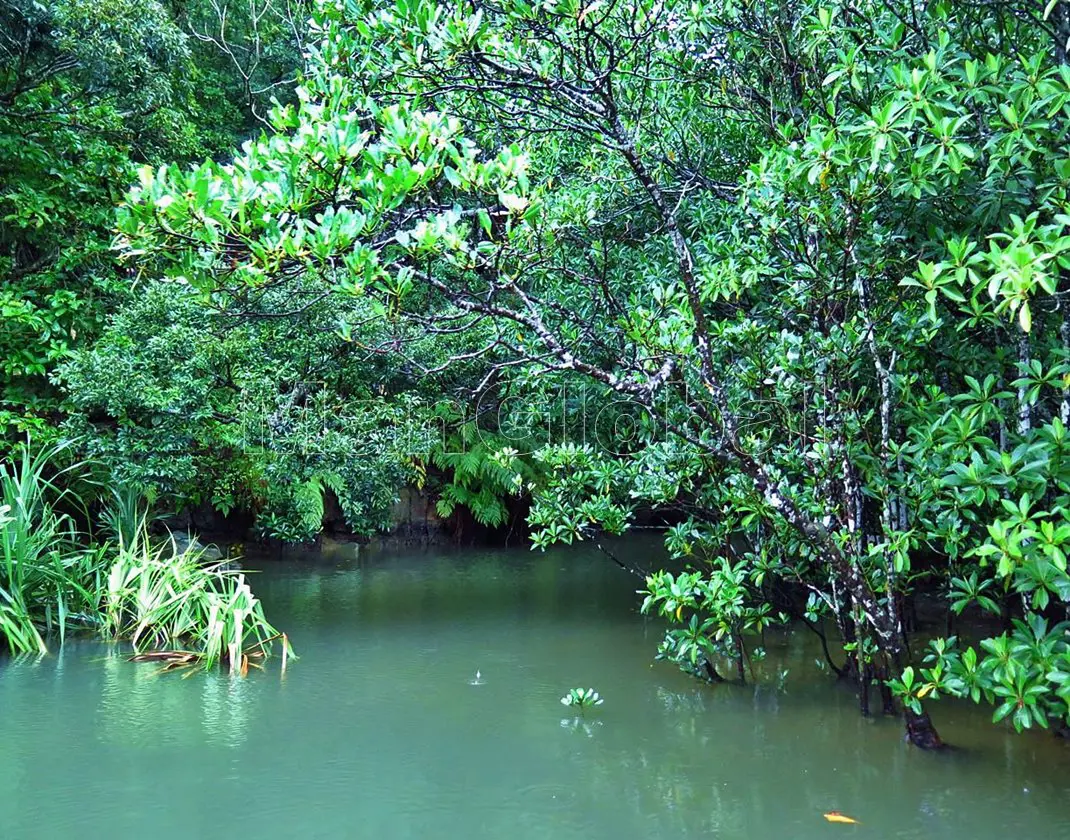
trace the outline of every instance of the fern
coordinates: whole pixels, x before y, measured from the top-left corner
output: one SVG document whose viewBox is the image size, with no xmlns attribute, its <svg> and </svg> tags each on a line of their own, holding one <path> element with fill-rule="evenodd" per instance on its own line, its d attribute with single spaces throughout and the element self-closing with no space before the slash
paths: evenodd
<svg viewBox="0 0 1070 840">
<path fill-rule="evenodd" d="M 440 516 L 450 517 L 459 506 L 468 509 L 476 521 L 485 526 L 493 528 L 502 526 L 508 519 L 507 497 L 518 493 L 517 475 L 521 486 L 534 477 L 534 470 L 526 460 L 514 455 L 503 464 L 498 454 L 507 447 L 509 441 L 486 432 L 478 432 L 471 423 L 458 428 L 448 439 L 445 445 L 431 453 L 431 461 L 448 476 L 441 489 L 436 508 Z"/>
<path fill-rule="evenodd" d="M 300 522 L 304 529 L 313 532 L 318 531 L 325 515 L 324 494 L 324 487 L 321 475 L 312 477 L 298 486 L 295 495 L 295 506 L 300 518 Z"/>
<path fill-rule="evenodd" d="M 328 490 L 333 492 L 342 500 L 347 499 L 348 491 L 344 478 L 335 471 L 315 473 L 306 479 L 288 485 L 275 487 L 275 498 L 269 502 L 269 510 L 261 517 L 260 530 L 270 536 L 289 542 L 304 542 L 313 539 L 321 529 L 326 511 L 325 495 Z"/>
<path fill-rule="evenodd" d="M 337 497 L 341 498 L 345 496 L 347 491 L 346 483 L 342 476 L 334 472 L 319 473 L 317 477 L 322 484 L 321 493 L 329 490 L 333 492 Z"/>
</svg>

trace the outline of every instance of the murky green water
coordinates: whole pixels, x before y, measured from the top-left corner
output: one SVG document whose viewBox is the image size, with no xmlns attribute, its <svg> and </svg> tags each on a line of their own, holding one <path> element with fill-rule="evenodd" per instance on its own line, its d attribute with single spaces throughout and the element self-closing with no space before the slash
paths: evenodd
<svg viewBox="0 0 1070 840">
<path fill-rule="evenodd" d="M 636 615 L 635 582 L 600 555 L 577 551 L 541 555 L 518 550 L 373 557 L 361 561 L 271 564 L 255 582 L 273 620 L 290 631 L 302 657 L 283 679 L 275 672 L 235 681 L 219 675 L 161 678 L 96 644 L 71 645 L 59 656 L 0 665 L 0 838 L 388 838 L 478 838 L 806 840 L 841 837 L 985 840 L 1070 838 L 1070 751 L 1048 737 L 1016 737 L 985 724 L 984 714 L 965 706 L 940 705 L 935 714 L 941 733 L 961 748 L 945 755 L 927 755 L 904 745 L 897 722 L 859 719 L 852 696 L 819 675 L 814 650 L 801 634 L 774 645 L 759 687 L 699 686 L 665 664 L 651 665 L 659 630 Z M 607 703 L 581 720 L 558 702 L 567 687 L 597 687 Z M 821 814 L 834 808 L 857 818 L 858 826 L 827 824 Z"/>
</svg>

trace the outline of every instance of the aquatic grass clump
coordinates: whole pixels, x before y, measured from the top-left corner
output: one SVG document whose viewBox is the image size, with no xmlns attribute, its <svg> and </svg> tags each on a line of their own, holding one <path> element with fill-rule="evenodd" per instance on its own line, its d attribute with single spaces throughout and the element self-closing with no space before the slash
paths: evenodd
<svg viewBox="0 0 1070 840">
<path fill-rule="evenodd" d="M 34 453 L 25 445 L 10 462 L 0 464 L 0 648 L 6 647 L 11 653 L 46 653 L 45 637 L 58 634 L 62 642 L 69 627 L 94 623 L 96 615 L 96 595 L 104 563 L 101 548 L 84 548 L 74 518 L 65 509 L 77 509 L 80 501 L 68 491 L 57 486 L 56 479 L 81 465 L 57 469 L 56 464 L 65 446 L 59 445 Z"/>
<path fill-rule="evenodd" d="M 276 641 L 281 643 L 283 669 L 292 653 L 287 639 L 266 620 L 259 598 L 254 595 L 243 574 L 206 561 L 204 549 L 194 544 L 181 549 L 172 535 L 162 541 L 151 536 L 149 507 L 136 491 L 111 489 L 111 505 L 103 512 L 104 525 L 114 539 L 94 545 L 89 537 L 89 507 L 70 487 L 79 482 L 97 497 L 102 485 L 84 481 L 88 473 L 84 461 L 62 466 L 65 444 L 34 451 L 25 443 L 10 461 L 0 464 L 0 652 L 46 654 L 46 638 L 58 635 L 61 645 L 69 629 L 90 627 L 103 636 L 132 642 L 135 658 L 164 662 L 170 668 L 194 665 L 209 668 L 221 665 L 244 675 L 270 652 Z"/>
<path fill-rule="evenodd" d="M 225 564 L 206 564 L 203 549 L 191 545 L 181 549 L 173 538 L 154 546 L 145 529 L 139 530 L 132 545 L 121 544 L 106 579 L 101 602 L 102 632 L 118 639 L 129 639 L 135 650 L 134 660 L 164 662 L 169 668 L 196 666 L 211 668 L 221 664 L 244 675 L 262 659 L 276 641 L 281 642 L 283 669 L 292 653 L 287 637 L 267 622 L 261 603 L 248 585 L 244 573 L 227 568 Z"/>
</svg>

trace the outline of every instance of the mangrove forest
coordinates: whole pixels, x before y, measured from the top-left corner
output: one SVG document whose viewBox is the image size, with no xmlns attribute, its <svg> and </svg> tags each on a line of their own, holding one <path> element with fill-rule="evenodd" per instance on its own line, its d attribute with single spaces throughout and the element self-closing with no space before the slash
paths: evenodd
<svg viewBox="0 0 1070 840">
<path fill-rule="evenodd" d="M 0 0 L 0 713 L 0 837 L 119 837 L 650 838 L 861 837 L 939 840 L 1070 837 L 1070 263 L 1070 1 L 1041 0 Z"/>
</svg>

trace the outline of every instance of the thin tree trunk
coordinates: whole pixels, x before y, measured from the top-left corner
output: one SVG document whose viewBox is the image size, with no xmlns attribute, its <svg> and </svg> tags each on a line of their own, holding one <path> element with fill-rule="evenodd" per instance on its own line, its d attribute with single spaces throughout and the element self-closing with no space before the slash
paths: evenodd
<svg viewBox="0 0 1070 840">
<path fill-rule="evenodd" d="M 1070 289 L 1057 290 L 1055 297 L 1057 310 L 1060 316 L 1059 331 L 1060 340 L 1064 354 L 1064 359 L 1070 360 L 1070 313 L 1064 295 L 1070 294 Z M 1064 382 L 1060 404 L 1059 417 L 1064 426 L 1070 426 L 1070 387 Z M 1060 271 L 1061 280 L 1070 280 L 1070 271 Z"/>
<path fill-rule="evenodd" d="M 1061 64 L 1070 63 L 1070 3 L 1064 1 L 1056 3 L 1051 12 L 1051 19 L 1054 30 L 1054 53 L 1056 62 Z"/>
<path fill-rule="evenodd" d="M 897 710 L 893 694 L 888 684 L 889 674 L 887 668 L 882 668 L 878 679 L 880 695 L 882 700 L 882 710 L 884 714 L 893 716 L 897 714 Z"/>
<path fill-rule="evenodd" d="M 1031 431 L 1031 408 L 1027 399 L 1028 387 L 1024 384 L 1018 388 L 1018 434 L 1023 437 Z M 1024 370 L 1031 360 L 1030 334 L 1024 331 L 1020 331 L 1018 342 L 1018 349 L 1019 375 L 1024 379 L 1025 375 Z"/>
</svg>

